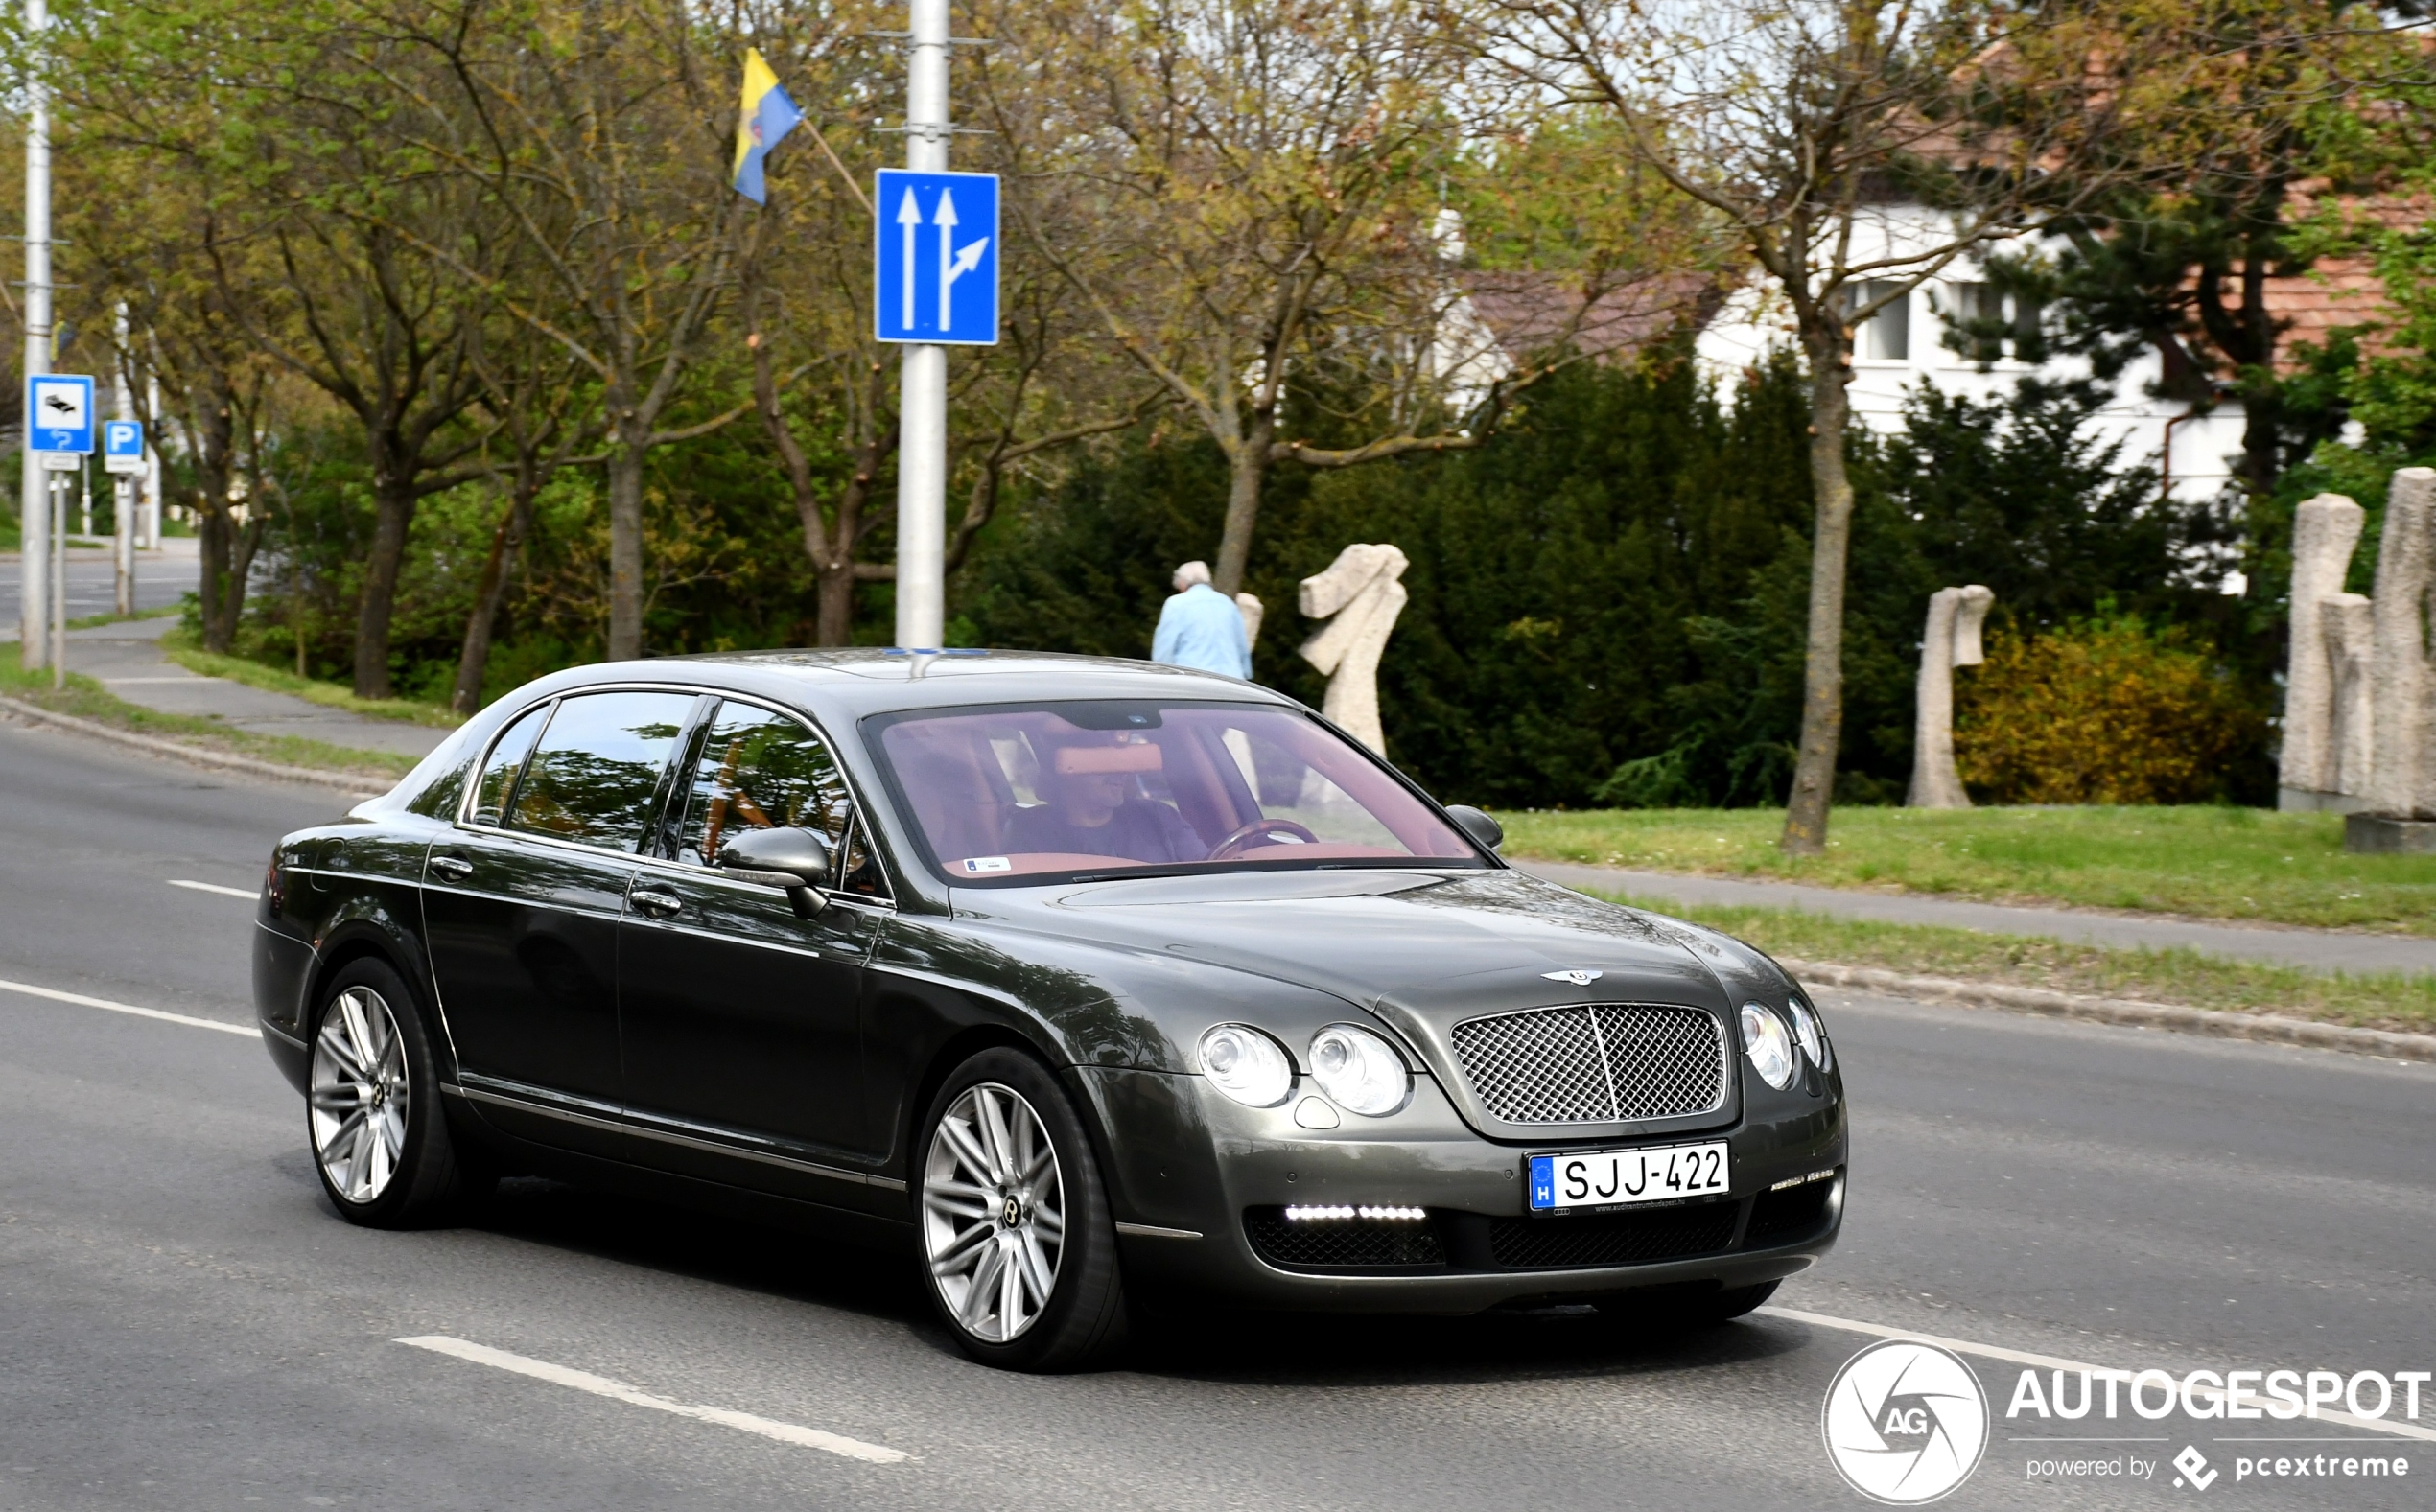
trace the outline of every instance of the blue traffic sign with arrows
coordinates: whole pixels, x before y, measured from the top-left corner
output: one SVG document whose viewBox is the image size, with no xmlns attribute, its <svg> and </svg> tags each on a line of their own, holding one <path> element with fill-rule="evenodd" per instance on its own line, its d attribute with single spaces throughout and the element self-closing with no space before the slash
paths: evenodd
<svg viewBox="0 0 2436 1512">
<path fill-rule="evenodd" d="M 998 342 L 999 181 L 995 174 L 882 170 L 878 172 L 875 237 L 875 336 L 881 342 L 989 345 Z"/>
<path fill-rule="evenodd" d="M 39 374 L 28 376 L 27 413 L 32 451 L 47 453 L 88 454 L 94 450 L 94 380 L 89 376 Z"/>
</svg>

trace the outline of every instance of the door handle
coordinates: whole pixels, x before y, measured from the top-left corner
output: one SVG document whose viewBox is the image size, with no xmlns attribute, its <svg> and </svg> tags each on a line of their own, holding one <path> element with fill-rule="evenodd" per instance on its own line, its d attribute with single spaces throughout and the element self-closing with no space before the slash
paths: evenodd
<svg viewBox="0 0 2436 1512">
<path fill-rule="evenodd" d="M 682 906 L 680 899 L 670 894 L 649 891 L 635 891 L 629 895 L 631 903 L 644 913 L 656 918 L 670 918 L 681 912 Z"/>
<path fill-rule="evenodd" d="M 429 869 L 441 877 L 450 880 L 462 880 L 471 875 L 474 870 L 473 865 L 460 857 L 450 855 L 433 855 L 428 862 Z"/>
</svg>

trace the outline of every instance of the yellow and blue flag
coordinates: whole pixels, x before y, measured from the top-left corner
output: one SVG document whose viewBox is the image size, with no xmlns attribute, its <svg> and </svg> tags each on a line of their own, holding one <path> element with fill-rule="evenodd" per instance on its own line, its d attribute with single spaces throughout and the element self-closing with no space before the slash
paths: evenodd
<svg viewBox="0 0 2436 1512">
<path fill-rule="evenodd" d="M 732 178 L 736 190 L 757 203 L 765 203 L 763 166 L 767 152 L 804 118 L 758 50 L 748 50 L 743 71 L 736 156 Z"/>
</svg>

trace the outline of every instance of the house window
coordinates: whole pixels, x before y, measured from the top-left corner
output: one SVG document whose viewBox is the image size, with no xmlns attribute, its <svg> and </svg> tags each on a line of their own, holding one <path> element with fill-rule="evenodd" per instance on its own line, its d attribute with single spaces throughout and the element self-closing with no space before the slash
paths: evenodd
<svg viewBox="0 0 2436 1512">
<path fill-rule="evenodd" d="M 1948 326 L 1943 343 L 1966 361 L 1989 364 L 2010 356 L 2016 361 L 2034 363 L 2045 359 L 2041 335 L 2042 305 L 2034 298 L 2023 293 L 2004 293 L 1982 282 L 1960 282 L 1947 285 L 1948 299 L 1935 302 Z"/>
<path fill-rule="evenodd" d="M 1872 280 L 1848 286 L 1846 310 L 1859 310 L 1892 293 L 1892 299 L 1874 314 L 1866 318 L 1855 333 L 1855 354 L 1860 360 L 1877 361 L 1907 361 L 1909 358 L 1909 302 L 1902 282 Z"/>
</svg>

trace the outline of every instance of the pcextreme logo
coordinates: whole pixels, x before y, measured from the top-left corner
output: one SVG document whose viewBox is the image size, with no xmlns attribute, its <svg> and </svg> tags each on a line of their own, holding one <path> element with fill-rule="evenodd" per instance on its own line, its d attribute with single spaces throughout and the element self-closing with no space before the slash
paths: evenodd
<svg viewBox="0 0 2436 1512">
<path fill-rule="evenodd" d="M 1959 1357 L 1942 1348 L 1916 1340 L 1889 1339 L 1867 1347 L 1849 1359 L 1831 1383 L 1822 1411 L 1822 1433 L 1829 1457 L 1848 1484 L 1869 1499 L 1891 1505 L 1919 1505 L 1938 1500 L 1967 1481 L 1982 1459 L 1991 1434 L 1987 1398 L 1975 1373 Z"/>
</svg>

